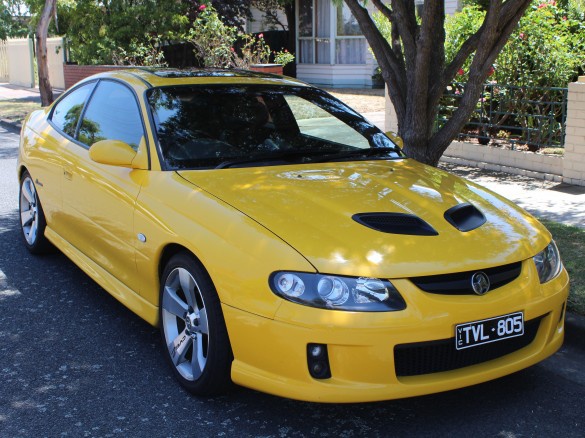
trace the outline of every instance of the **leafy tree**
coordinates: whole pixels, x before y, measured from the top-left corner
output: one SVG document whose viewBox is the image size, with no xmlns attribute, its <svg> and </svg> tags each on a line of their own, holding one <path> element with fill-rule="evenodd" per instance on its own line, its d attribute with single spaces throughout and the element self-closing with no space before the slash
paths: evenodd
<svg viewBox="0 0 585 438">
<path fill-rule="evenodd" d="M 388 41 L 378 28 L 369 12 L 360 0 L 344 0 L 357 20 L 378 62 L 398 119 L 398 134 L 404 139 L 404 152 L 409 156 L 427 164 L 436 165 L 446 149 L 468 120 L 482 92 L 484 83 L 490 73 L 495 60 L 526 10 L 531 5 L 531 0 L 491 0 L 486 14 L 479 28 L 461 44 L 452 59 L 447 59 L 445 52 L 445 13 L 443 0 L 425 0 L 418 17 L 414 0 L 393 0 L 387 5 L 380 0 L 371 0 L 374 6 L 391 23 L 391 37 Z M 471 58 L 465 89 L 459 105 L 448 122 L 438 130 L 433 130 L 440 100 L 446 89 L 468 58 Z"/>
<path fill-rule="evenodd" d="M 4 0 L 0 5 L 0 40 L 4 40 L 8 38 L 19 38 L 28 36 L 27 18 L 24 14 L 26 9 L 25 5 L 22 1 L 16 0 Z"/>
<path fill-rule="evenodd" d="M 126 59 L 134 59 L 140 57 L 157 58 L 156 54 L 150 54 L 156 41 L 163 39 L 171 39 L 185 30 L 189 25 L 190 18 L 196 5 L 191 1 L 161 0 L 79 0 L 72 2 L 64 2 L 58 11 L 60 27 L 67 35 L 73 60 L 85 64 L 109 64 Z"/>
</svg>

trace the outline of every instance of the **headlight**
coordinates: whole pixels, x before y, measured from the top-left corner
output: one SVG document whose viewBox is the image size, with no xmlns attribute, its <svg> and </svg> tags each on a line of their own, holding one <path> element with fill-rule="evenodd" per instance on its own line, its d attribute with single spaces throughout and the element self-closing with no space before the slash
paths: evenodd
<svg viewBox="0 0 585 438">
<path fill-rule="evenodd" d="M 541 284 L 550 281 L 559 274 L 562 265 L 559 253 L 555 243 L 553 241 L 542 251 L 533 257 L 538 273 Z"/>
<path fill-rule="evenodd" d="M 272 291 L 279 296 L 293 302 L 319 308 L 344 310 L 349 311 L 369 311 L 374 312 L 402 310 L 406 308 L 406 303 L 398 292 L 390 282 L 374 278 L 357 277 L 348 277 L 296 272 L 274 272 L 268 280 Z"/>
</svg>

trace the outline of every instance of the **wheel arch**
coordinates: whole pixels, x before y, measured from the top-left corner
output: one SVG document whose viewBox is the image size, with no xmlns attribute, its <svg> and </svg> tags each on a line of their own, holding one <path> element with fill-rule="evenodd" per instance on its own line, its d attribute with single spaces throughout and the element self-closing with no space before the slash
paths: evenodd
<svg viewBox="0 0 585 438">
<path fill-rule="evenodd" d="M 23 180 L 22 179 L 22 177 L 25 172 L 29 172 L 30 175 L 30 172 L 24 164 L 20 164 L 17 170 L 18 178 L 19 181 Z M 32 175 L 31 176 L 32 178 Z"/>
<path fill-rule="evenodd" d="M 160 287 L 162 279 L 163 272 L 166 266 L 172 257 L 178 253 L 185 252 L 192 256 L 202 269 L 212 283 L 213 281 L 201 259 L 189 249 L 183 245 L 176 243 L 169 243 L 162 249 L 158 264 L 158 283 Z M 160 307 L 160 302 L 158 304 Z"/>
</svg>

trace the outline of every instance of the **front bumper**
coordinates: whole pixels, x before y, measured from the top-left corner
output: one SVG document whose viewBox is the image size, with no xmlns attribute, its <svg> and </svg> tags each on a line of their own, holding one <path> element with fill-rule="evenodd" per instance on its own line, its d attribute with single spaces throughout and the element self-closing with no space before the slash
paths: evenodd
<svg viewBox="0 0 585 438">
<path fill-rule="evenodd" d="M 233 351 L 232 379 L 235 383 L 272 394 L 300 400 L 322 402 L 360 402 L 395 399 L 439 392 L 476 384 L 510 374 L 539 362 L 552 354 L 562 345 L 564 333 L 564 308 L 569 288 L 568 275 L 564 269 L 555 279 L 544 285 L 534 284 L 536 272 L 533 263 L 524 262 L 521 274 L 517 280 L 483 296 L 451 296 L 427 294 L 417 289 L 407 280 L 392 280 L 407 302 L 408 308 L 402 312 L 358 313 L 316 309 L 283 301 L 274 321 L 225 305 L 223 309 Z M 541 318 L 533 341 L 526 346 L 496 359 L 452 370 L 400 378 L 395 372 L 394 349 L 396 345 L 423 342 L 453 338 L 456 324 L 517 312 L 523 311 L 525 321 Z M 307 362 L 307 347 L 309 343 L 327 344 L 332 378 L 320 380 L 310 377 Z"/>
</svg>

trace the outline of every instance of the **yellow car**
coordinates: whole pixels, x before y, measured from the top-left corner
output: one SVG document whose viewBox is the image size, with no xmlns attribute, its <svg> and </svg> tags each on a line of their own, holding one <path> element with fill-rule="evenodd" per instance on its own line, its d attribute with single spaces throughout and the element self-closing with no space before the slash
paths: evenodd
<svg viewBox="0 0 585 438">
<path fill-rule="evenodd" d="M 20 185 L 20 214 L 24 243 L 33 254 L 55 246 L 119 301 L 161 331 L 164 354 L 177 381 L 197 396 L 225 391 L 233 383 L 289 398 L 325 402 L 361 402 L 415 396 L 476 384 L 527 368 L 554 353 L 562 344 L 569 279 L 549 232 L 533 217 L 501 197 L 477 185 L 405 157 L 389 137 L 351 109 L 323 91 L 293 79 L 241 71 L 213 70 L 132 69 L 96 75 L 78 83 L 48 108 L 32 113 L 23 125 L 17 168 Z"/>
</svg>

